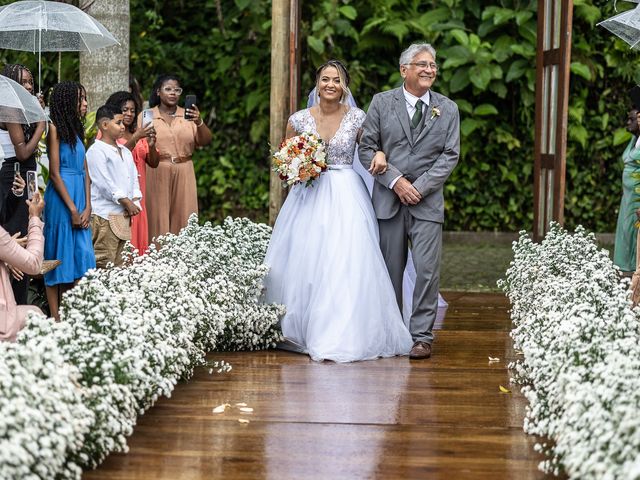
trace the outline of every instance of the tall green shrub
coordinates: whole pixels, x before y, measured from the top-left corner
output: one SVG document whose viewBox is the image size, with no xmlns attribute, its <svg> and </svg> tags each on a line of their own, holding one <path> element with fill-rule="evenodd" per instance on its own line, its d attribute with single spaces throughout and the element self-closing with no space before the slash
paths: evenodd
<svg viewBox="0 0 640 480">
<path fill-rule="evenodd" d="M 462 0 L 323 0 L 301 3 L 302 107 L 312 86 L 315 66 L 332 57 L 348 62 L 355 99 L 366 109 L 374 93 L 400 85 L 397 60 L 400 53 L 410 42 L 427 40 L 436 47 L 441 68 L 435 89 L 455 100 L 461 111 L 462 152 L 460 162 L 446 186 L 447 230 L 515 230 L 532 228 L 533 161 L 537 0 L 522 0 Z M 263 0 L 183 0 L 175 2 L 131 0 L 131 69 L 148 94 L 155 75 L 172 71 L 182 76 L 185 93 L 197 93 L 199 106 L 215 135 L 213 144 L 195 155 L 201 211 L 206 218 L 219 219 L 231 213 L 265 221 L 267 214 L 269 166 L 268 126 L 270 74 L 270 3 Z M 621 153 L 629 136 L 623 130 L 628 102 L 626 91 L 640 78 L 635 69 L 637 53 L 595 23 L 615 14 L 611 0 L 575 0 L 570 94 L 566 205 L 566 226 L 581 224 L 596 231 L 613 231 L 620 194 Z M 77 56 L 63 54 L 63 79 L 77 72 Z M 56 54 L 49 54 L 45 62 L 45 82 L 50 85 L 55 79 Z M 0 60 L 20 59 L 35 67 L 34 56 L 0 50 Z M 632 3 L 618 2 L 618 9 L 634 7 Z"/>
</svg>

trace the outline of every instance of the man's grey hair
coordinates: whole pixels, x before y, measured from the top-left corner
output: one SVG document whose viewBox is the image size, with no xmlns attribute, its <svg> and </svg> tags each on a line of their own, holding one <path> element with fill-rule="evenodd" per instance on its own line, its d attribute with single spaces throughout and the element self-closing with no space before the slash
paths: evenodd
<svg viewBox="0 0 640 480">
<path fill-rule="evenodd" d="M 436 56 L 436 51 L 430 44 L 424 43 L 418 43 L 410 45 L 406 50 L 404 50 L 401 55 L 399 61 L 400 66 L 405 65 L 411 63 L 415 56 L 423 52 L 427 52 L 432 56 L 435 62 Z"/>
</svg>

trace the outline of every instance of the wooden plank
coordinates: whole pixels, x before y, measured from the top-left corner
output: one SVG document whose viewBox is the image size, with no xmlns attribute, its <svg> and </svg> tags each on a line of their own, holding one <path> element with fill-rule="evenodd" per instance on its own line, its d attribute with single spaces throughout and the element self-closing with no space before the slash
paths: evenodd
<svg viewBox="0 0 640 480">
<path fill-rule="evenodd" d="M 546 478 L 536 469 L 541 457 L 532 449 L 536 440 L 521 431 L 527 401 L 514 387 L 512 394 L 499 393 L 499 384 L 511 388 L 506 365 L 517 357 L 508 335 L 510 324 L 506 297 L 494 294 L 444 293 L 450 303 L 448 315 L 436 333 L 433 359 L 417 362 L 401 357 L 348 364 L 316 363 L 305 356 L 282 351 L 243 353 L 217 353 L 210 356 L 232 362 L 234 370 L 226 375 L 211 375 L 201 369 L 190 382 L 178 385 L 171 399 L 163 399 L 140 419 L 130 442 L 130 453 L 111 455 L 98 470 L 83 474 L 86 480 L 199 479 L 308 478 L 312 479 L 357 478 L 405 479 L 409 478 L 486 479 L 504 478 L 535 479 Z M 212 414 L 212 409 L 221 403 L 246 403 L 255 410 L 248 416 L 233 408 L 222 414 Z M 250 424 L 239 424 L 238 418 L 249 418 Z M 500 358 L 499 362 L 489 362 L 488 356 Z"/>
</svg>

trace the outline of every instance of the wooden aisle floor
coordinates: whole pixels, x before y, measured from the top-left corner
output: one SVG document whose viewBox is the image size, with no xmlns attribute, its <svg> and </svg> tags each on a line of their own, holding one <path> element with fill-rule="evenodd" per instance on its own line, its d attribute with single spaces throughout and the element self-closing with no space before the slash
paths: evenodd
<svg viewBox="0 0 640 480">
<path fill-rule="evenodd" d="M 536 469 L 541 458 L 533 449 L 535 440 L 521 431 L 526 401 L 519 393 L 501 394 L 499 386 L 509 387 L 507 365 L 515 356 L 509 336 L 508 303 L 502 294 L 443 293 L 450 305 L 446 318 L 438 328 L 432 360 L 410 361 L 406 357 L 347 364 L 315 363 L 304 356 L 281 351 L 223 354 L 214 356 L 233 363 L 232 373 L 212 376 L 202 369 L 190 382 L 178 385 L 171 399 L 163 398 L 141 418 L 129 440 L 129 454 L 113 454 L 95 471 L 84 473 L 85 480 L 181 479 L 185 480 L 210 479 L 538 479 L 546 477 Z M 212 408 L 224 403 L 245 403 L 255 411 L 244 415 L 236 407 L 215 415 Z M 500 358 L 499 362 L 489 363 L 488 356 Z"/>
</svg>

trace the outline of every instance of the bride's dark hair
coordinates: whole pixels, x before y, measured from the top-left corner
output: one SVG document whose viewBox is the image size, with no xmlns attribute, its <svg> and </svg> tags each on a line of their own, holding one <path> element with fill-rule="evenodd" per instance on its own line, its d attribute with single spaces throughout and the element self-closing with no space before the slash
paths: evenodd
<svg viewBox="0 0 640 480">
<path fill-rule="evenodd" d="M 343 94 L 340 101 L 343 102 L 347 98 L 350 93 L 349 87 L 350 79 L 349 73 L 343 63 L 338 60 L 333 59 L 328 61 L 324 64 L 319 66 L 316 71 L 316 94 L 319 94 L 318 84 L 322 73 L 326 68 L 331 67 L 335 68 L 337 70 L 343 90 Z"/>
</svg>

